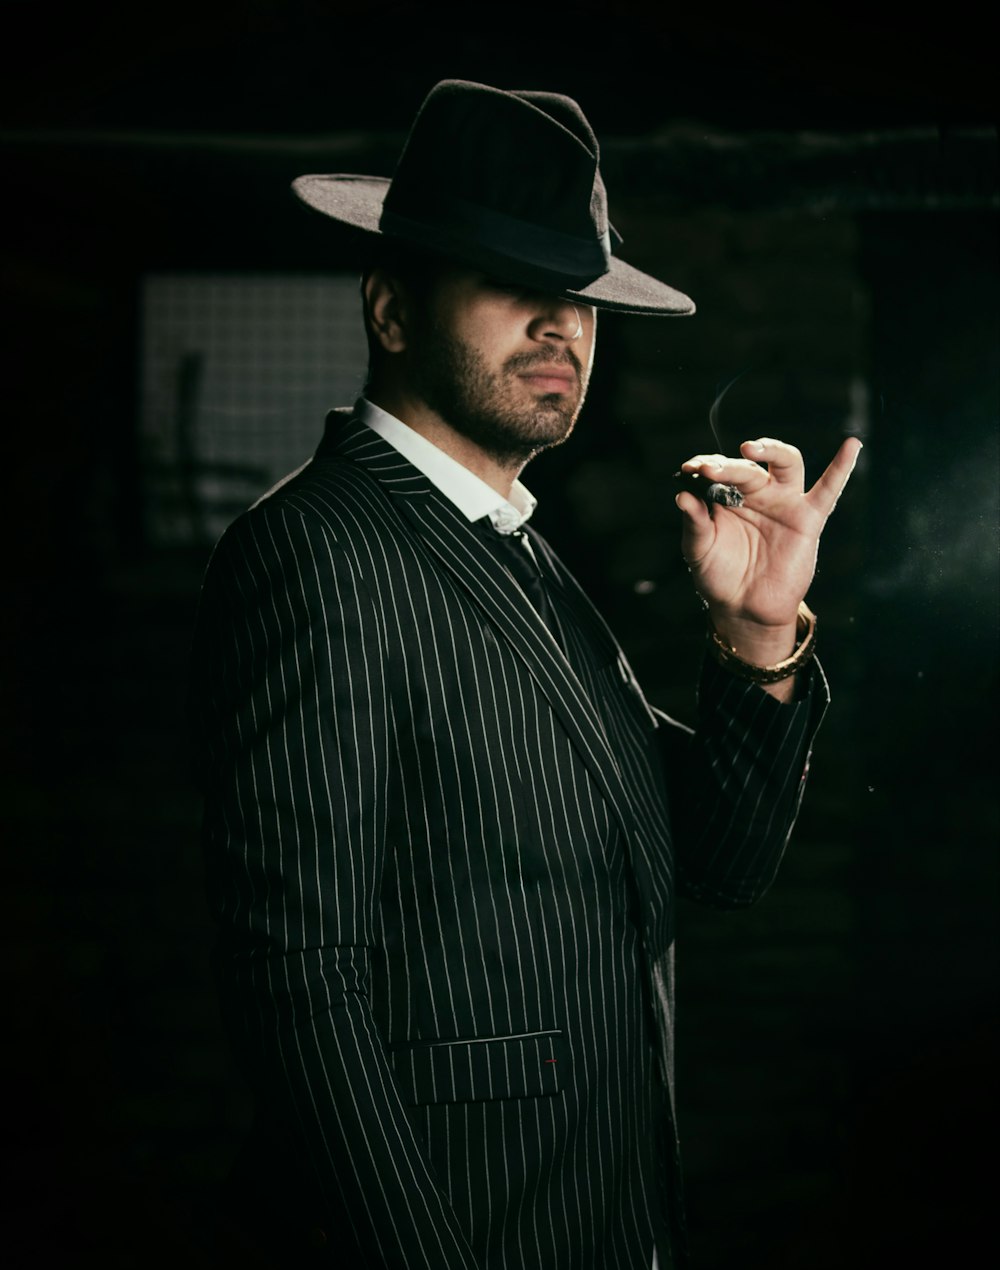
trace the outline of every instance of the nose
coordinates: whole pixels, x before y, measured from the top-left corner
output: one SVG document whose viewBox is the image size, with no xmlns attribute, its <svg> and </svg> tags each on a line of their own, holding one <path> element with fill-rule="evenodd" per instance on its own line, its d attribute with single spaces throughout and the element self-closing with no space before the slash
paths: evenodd
<svg viewBox="0 0 1000 1270">
<path fill-rule="evenodd" d="M 583 322 L 578 306 L 566 300 L 553 297 L 540 300 L 537 314 L 532 320 L 529 327 L 529 333 L 533 339 L 543 342 L 565 342 L 570 343 L 581 338 L 583 334 Z"/>
</svg>

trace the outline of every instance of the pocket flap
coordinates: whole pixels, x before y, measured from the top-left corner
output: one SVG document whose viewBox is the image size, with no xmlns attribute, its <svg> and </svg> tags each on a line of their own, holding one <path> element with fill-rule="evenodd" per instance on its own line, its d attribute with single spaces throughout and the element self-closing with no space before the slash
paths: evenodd
<svg viewBox="0 0 1000 1270">
<path fill-rule="evenodd" d="M 442 1041 L 416 1042 L 393 1047 L 391 1057 L 403 1096 L 411 1105 L 548 1096 L 560 1091 L 560 1068 L 568 1062 L 568 1052 L 563 1032 L 555 1030 L 515 1035 Z"/>
</svg>

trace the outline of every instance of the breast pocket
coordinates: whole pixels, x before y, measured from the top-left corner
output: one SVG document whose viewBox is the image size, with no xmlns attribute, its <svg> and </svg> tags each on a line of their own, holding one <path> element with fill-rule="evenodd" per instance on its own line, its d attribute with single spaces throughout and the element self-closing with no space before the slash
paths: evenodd
<svg viewBox="0 0 1000 1270">
<path fill-rule="evenodd" d="M 391 1059 L 405 1100 L 411 1105 L 417 1105 L 551 1096 L 560 1093 L 561 1082 L 565 1082 L 569 1057 L 564 1033 L 559 1029 L 520 1034 L 451 1040 L 410 1042 L 391 1047 Z"/>
</svg>

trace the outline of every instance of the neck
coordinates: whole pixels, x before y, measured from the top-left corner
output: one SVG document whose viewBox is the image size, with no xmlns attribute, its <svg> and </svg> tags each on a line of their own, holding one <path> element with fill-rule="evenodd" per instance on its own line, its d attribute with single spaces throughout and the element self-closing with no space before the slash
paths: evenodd
<svg viewBox="0 0 1000 1270">
<path fill-rule="evenodd" d="M 373 385 L 365 392 L 369 400 L 410 427 L 481 479 L 504 498 L 509 499 L 512 486 L 525 465 L 525 460 L 513 459 L 505 463 L 487 452 L 459 432 L 420 399 L 400 389 L 394 389 L 381 385 Z"/>
</svg>

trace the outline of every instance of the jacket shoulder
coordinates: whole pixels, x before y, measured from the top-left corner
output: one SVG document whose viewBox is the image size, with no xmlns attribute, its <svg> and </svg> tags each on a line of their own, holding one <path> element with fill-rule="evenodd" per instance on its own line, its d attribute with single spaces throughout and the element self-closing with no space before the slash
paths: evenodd
<svg viewBox="0 0 1000 1270">
<path fill-rule="evenodd" d="M 359 535 L 367 537 L 399 521 L 399 516 L 388 493 L 377 479 L 349 456 L 330 452 L 322 447 L 314 457 L 278 482 L 234 522 L 233 529 L 245 521 L 266 520 L 292 512 L 321 527 L 337 541 L 350 541 Z"/>
</svg>

